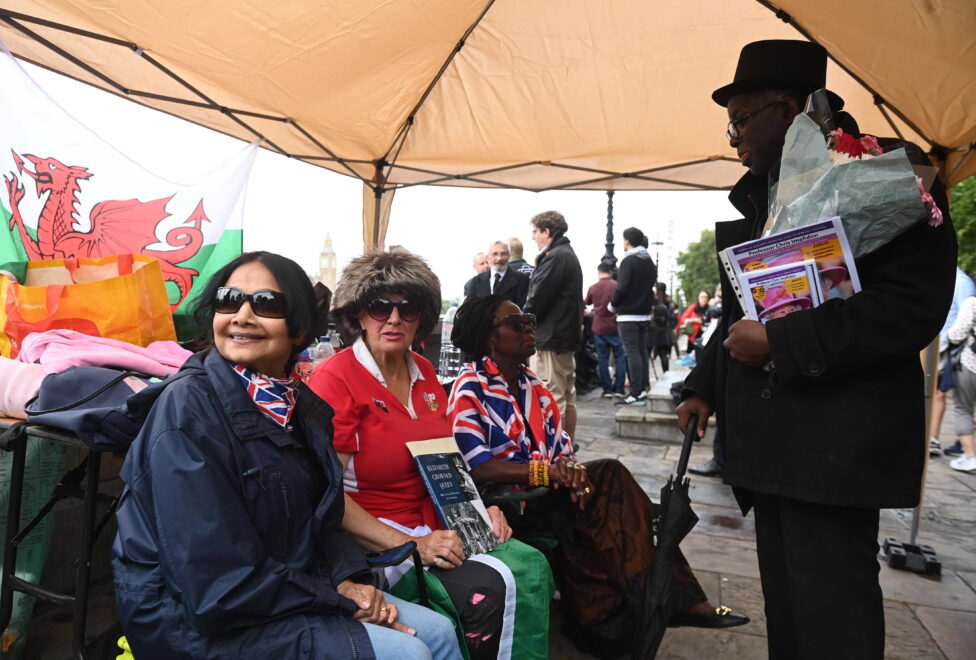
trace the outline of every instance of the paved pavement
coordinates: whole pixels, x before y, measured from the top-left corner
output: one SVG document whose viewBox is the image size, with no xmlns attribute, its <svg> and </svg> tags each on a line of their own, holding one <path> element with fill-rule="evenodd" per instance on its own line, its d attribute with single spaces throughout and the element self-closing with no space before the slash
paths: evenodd
<svg viewBox="0 0 976 660">
<path fill-rule="evenodd" d="M 933 546 L 944 566 L 941 580 L 881 566 L 881 582 L 884 590 L 887 627 L 886 658 L 902 660 L 941 659 L 961 660 L 976 657 L 976 474 L 953 472 L 945 456 L 930 460 L 919 543 Z M 663 660 L 714 658 L 761 659 L 767 658 L 762 594 L 759 584 L 752 517 L 742 518 L 729 490 L 718 478 L 693 477 L 690 494 L 700 522 L 681 546 L 712 601 L 749 614 L 754 620 L 746 626 L 720 631 L 679 628 L 666 632 L 658 657 Z M 577 436 L 583 460 L 610 457 L 621 459 L 655 500 L 676 463 L 680 449 L 679 445 L 624 440 L 613 435 L 616 407 L 595 392 L 580 398 Z M 24 658 L 31 660 L 68 658 L 70 650 L 70 616 L 62 610 L 50 610 L 34 618 Z M 115 619 L 111 582 L 106 581 L 94 586 L 88 630 L 98 633 Z M 912 510 L 884 510 L 881 517 L 881 536 L 906 541 L 910 538 Z M 549 657 L 561 660 L 580 660 L 593 657 L 578 653 L 561 631 L 561 618 L 557 609 L 554 613 Z M 690 464 L 701 464 L 710 457 L 710 446 L 695 446 Z M 954 438 L 947 416 L 942 438 Z"/>
<path fill-rule="evenodd" d="M 930 459 L 918 543 L 933 546 L 943 566 L 941 579 L 893 569 L 882 562 L 880 576 L 885 598 L 887 640 L 885 658 L 902 660 L 937 659 L 963 660 L 976 657 L 976 475 L 950 470 L 947 456 Z M 700 521 L 681 546 L 713 603 L 727 605 L 752 617 L 751 624 L 721 631 L 682 628 L 667 631 L 657 658 L 669 660 L 723 657 L 747 659 L 767 659 L 762 593 L 758 576 L 752 516 L 742 518 L 729 488 L 718 478 L 692 477 L 690 495 Z M 680 445 L 624 440 L 613 435 L 615 406 L 596 391 L 580 398 L 577 438 L 582 460 L 610 457 L 621 459 L 655 500 L 677 461 Z M 882 510 L 881 536 L 908 542 L 911 532 L 912 510 Z M 554 629 L 550 657 L 569 660 L 592 657 L 579 653 Z M 691 465 L 703 463 L 711 456 L 711 446 L 694 446 Z M 954 438 L 947 413 L 942 438 Z"/>
</svg>

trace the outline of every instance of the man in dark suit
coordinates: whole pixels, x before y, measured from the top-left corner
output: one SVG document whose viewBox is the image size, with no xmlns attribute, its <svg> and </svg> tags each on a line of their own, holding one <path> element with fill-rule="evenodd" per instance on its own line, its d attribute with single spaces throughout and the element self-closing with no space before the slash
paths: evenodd
<svg viewBox="0 0 976 660">
<path fill-rule="evenodd" d="M 832 300 L 763 324 L 743 319 L 739 304 L 724 305 L 720 327 L 711 337 L 696 368 L 688 375 L 678 410 L 680 428 L 686 428 L 693 413 L 698 415 L 698 436 L 704 436 L 706 421 L 714 409 L 725 454 L 724 481 L 730 484 L 744 514 L 754 509 L 758 560 L 764 597 L 770 658 L 883 658 L 884 614 L 877 556 L 880 508 L 912 508 L 918 503 L 924 456 L 928 449 L 920 352 L 938 333 L 952 297 L 957 248 L 944 189 L 938 180 L 930 191 L 946 218 L 940 226 L 930 226 L 925 217 L 880 248 L 855 261 L 863 290 L 844 300 Z M 727 136 L 747 171 L 728 197 L 745 219 L 716 224 L 717 250 L 760 236 L 767 219 L 769 184 L 776 181 L 786 132 L 810 92 L 825 87 L 826 50 L 805 41 L 762 41 L 743 47 L 733 83 L 715 91 L 711 98 L 728 110 Z M 827 91 L 835 123 L 855 127 L 838 95 Z M 886 151 L 903 146 L 912 161 L 925 158 L 915 144 L 879 139 Z M 724 299 L 736 300 L 730 283 L 721 268 Z"/>
<path fill-rule="evenodd" d="M 501 241 L 497 241 L 489 247 L 488 256 L 489 270 L 476 276 L 473 280 L 469 296 L 485 296 L 493 294 L 502 296 L 520 307 L 524 306 L 529 286 L 529 278 L 513 269 L 508 267 L 509 257 L 509 249 L 507 243 Z"/>
</svg>

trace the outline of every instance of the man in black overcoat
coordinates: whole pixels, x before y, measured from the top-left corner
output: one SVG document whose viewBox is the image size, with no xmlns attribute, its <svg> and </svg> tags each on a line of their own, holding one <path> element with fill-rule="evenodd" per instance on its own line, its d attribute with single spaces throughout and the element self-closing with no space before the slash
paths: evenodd
<svg viewBox="0 0 976 660">
<path fill-rule="evenodd" d="M 697 412 L 701 437 L 709 414 L 715 411 L 725 452 L 724 482 L 730 484 L 744 514 L 754 509 L 758 558 L 765 603 L 770 658 L 883 658 L 885 632 L 877 553 L 880 508 L 913 508 L 918 502 L 927 441 L 920 351 L 938 334 L 953 293 L 956 241 L 942 184 L 937 180 L 931 191 L 946 220 L 934 227 L 925 218 L 883 247 L 855 261 L 863 290 L 844 300 L 836 300 L 762 324 L 744 319 L 739 304 L 725 304 L 719 329 L 711 338 L 699 363 L 687 378 L 678 412 L 682 430 Z M 742 50 L 733 83 L 713 92 L 712 99 L 729 110 L 728 136 L 747 171 L 728 196 L 744 219 L 716 224 L 716 243 L 719 250 L 760 236 L 767 218 L 768 185 L 776 179 L 785 133 L 809 93 L 825 86 L 827 51 L 814 43 L 798 41 L 768 41 L 749 44 Z M 828 91 L 835 120 L 857 131 L 839 96 Z M 883 139 L 885 151 L 904 145 L 912 161 L 926 158 L 915 145 Z M 735 293 L 722 273 L 723 298 L 735 302 Z"/>
<path fill-rule="evenodd" d="M 489 270 L 474 277 L 468 296 L 478 296 L 499 295 L 520 307 L 524 306 L 529 286 L 529 277 L 509 266 L 509 249 L 507 243 L 501 241 L 497 241 L 490 246 L 488 254 Z"/>
</svg>

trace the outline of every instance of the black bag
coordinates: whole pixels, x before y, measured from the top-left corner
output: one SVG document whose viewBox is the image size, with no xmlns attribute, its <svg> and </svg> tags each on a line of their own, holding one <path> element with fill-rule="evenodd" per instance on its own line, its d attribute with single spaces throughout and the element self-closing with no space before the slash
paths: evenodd
<svg viewBox="0 0 976 660">
<path fill-rule="evenodd" d="M 962 368 L 962 364 L 961 360 L 963 351 L 968 345 L 971 349 L 973 341 L 976 338 L 976 333 L 971 330 L 968 340 L 958 343 L 950 343 L 946 351 L 946 362 L 947 368 L 954 372 L 958 371 Z"/>
<path fill-rule="evenodd" d="M 657 303 L 652 307 L 651 329 L 661 329 L 668 328 L 669 312 L 667 305 L 661 303 Z"/>
<path fill-rule="evenodd" d="M 70 431 L 91 448 L 100 451 L 125 452 L 141 428 L 150 408 L 162 389 L 176 378 L 178 374 L 163 380 L 134 372 L 101 367 L 77 366 L 44 377 L 37 398 L 27 406 L 27 422 Z"/>
<path fill-rule="evenodd" d="M 957 344 L 950 344 L 946 351 L 946 368 L 949 370 L 954 372 L 960 370 L 962 367 L 961 359 L 963 350 L 966 346 L 965 342 Z"/>
</svg>

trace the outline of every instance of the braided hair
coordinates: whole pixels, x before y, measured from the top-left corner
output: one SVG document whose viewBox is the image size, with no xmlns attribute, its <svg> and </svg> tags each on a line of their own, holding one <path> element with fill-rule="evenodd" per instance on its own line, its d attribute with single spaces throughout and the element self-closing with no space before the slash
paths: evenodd
<svg viewBox="0 0 976 660">
<path fill-rule="evenodd" d="M 497 309 L 506 299 L 499 295 L 469 297 L 459 308 L 454 318 L 454 323 L 451 335 L 451 340 L 453 344 L 464 352 L 469 360 L 478 361 L 484 356 L 488 354 L 488 340 L 493 330 L 493 318 Z"/>
</svg>

